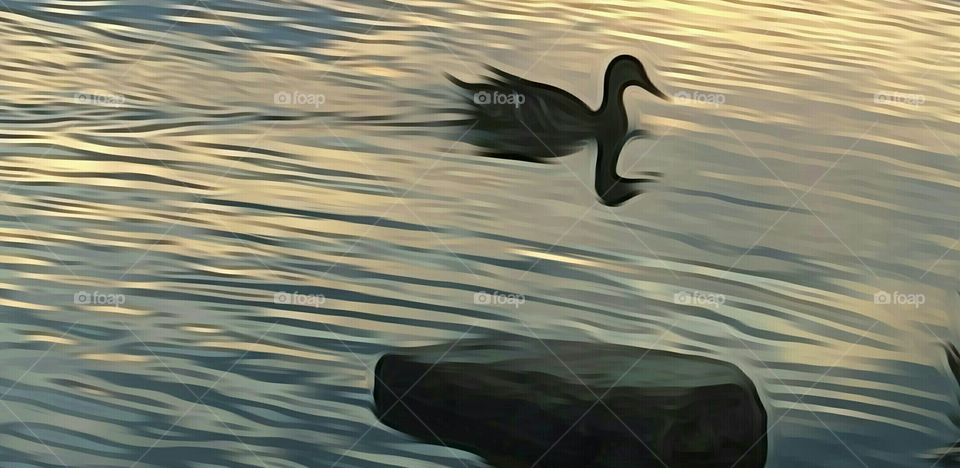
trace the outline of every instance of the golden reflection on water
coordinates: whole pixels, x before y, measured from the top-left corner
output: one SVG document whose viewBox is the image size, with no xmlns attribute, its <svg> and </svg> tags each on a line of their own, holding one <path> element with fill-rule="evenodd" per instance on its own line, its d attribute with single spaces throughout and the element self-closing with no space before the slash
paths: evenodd
<svg viewBox="0 0 960 468">
<path fill-rule="evenodd" d="M 0 373 L 5 402 L 36 434 L 0 430 L 0 461 L 100 466 L 180 463 L 233 464 L 379 466 L 461 466 L 456 454 L 412 442 L 375 425 L 367 408 L 369 367 L 384 350 L 498 332 L 656 347 L 720 358 L 739 364 L 757 383 L 772 420 L 770 466 L 832 465 L 929 466 L 960 434 L 949 418 L 959 411 L 938 341 L 958 341 L 957 303 L 960 118 L 960 6 L 950 2 L 490 2 L 316 3 L 263 5 L 241 0 L 212 5 L 8 1 L 10 9 L 0 12 L 5 129 L 0 138 L 0 305 L 9 364 Z M 625 97 L 632 125 L 652 135 L 625 148 L 622 171 L 662 171 L 666 178 L 642 197 L 614 210 L 595 205 L 589 148 L 552 165 L 537 166 L 482 159 L 441 120 L 457 118 L 445 72 L 473 80 L 487 63 L 562 87 L 596 107 L 605 63 L 620 52 L 640 56 L 671 103 L 631 90 Z M 210 390 L 212 421 L 185 416 L 197 399 L 182 387 L 181 378 Z M 874 302 L 876 291 L 924 293 L 923 307 L 888 307 Z M 501 308 L 474 303 L 478 290 L 524 294 L 523 307 Z M 678 305 L 673 295 L 689 289 L 725 295 L 718 307 Z M 326 295 L 319 308 L 277 303 L 277 292 Z M 323 94 L 323 106 L 280 105 L 277 92 Z M 77 291 L 126 295 L 123 305 L 77 304 Z M 183 454 L 190 439 L 209 441 L 209 449 Z M 227 419 L 236 437 L 217 424 Z"/>
</svg>

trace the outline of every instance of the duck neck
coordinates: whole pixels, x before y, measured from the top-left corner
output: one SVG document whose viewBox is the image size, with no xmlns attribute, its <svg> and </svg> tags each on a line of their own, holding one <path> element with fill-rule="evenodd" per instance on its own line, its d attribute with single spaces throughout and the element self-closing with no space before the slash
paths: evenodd
<svg viewBox="0 0 960 468">
<path fill-rule="evenodd" d="M 628 79 L 620 74 L 616 73 L 616 69 L 608 71 L 604 84 L 604 96 L 600 107 L 597 112 L 605 126 L 609 127 L 618 131 L 625 131 L 627 124 L 627 117 L 623 97 L 625 91 L 628 86 Z"/>
</svg>

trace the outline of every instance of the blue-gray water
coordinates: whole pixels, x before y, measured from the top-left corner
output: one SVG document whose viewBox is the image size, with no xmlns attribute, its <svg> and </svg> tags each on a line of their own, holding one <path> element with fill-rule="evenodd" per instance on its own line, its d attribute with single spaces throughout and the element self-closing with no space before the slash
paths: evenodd
<svg viewBox="0 0 960 468">
<path fill-rule="evenodd" d="M 0 144 L 0 466 L 398 466 L 484 466 L 475 455 L 420 443 L 378 424 L 369 409 L 370 369 L 382 351 L 501 331 L 545 338 L 611 342 L 711 356 L 738 364 L 756 382 L 769 415 L 769 467 L 920 466 L 960 464 L 946 449 L 960 437 L 957 383 L 949 373 L 939 341 L 958 342 L 960 205 L 960 7 L 953 1 L 705 2 L 315 1 L 4 1 L 0 6 Z M 596 107 L 605 64 L 620 52 L 639 56 L 672 103 L 630 90 L 626 100 L 632 124 L 652 133 L 624 149 L 620 172 L 662 171 L 667 176 L 650 192 L 615 209 L 598 205 L 592 189 L 590 148 L 550 166 L 481 159 L 446 122 L 457 99 L 443 72 L 474 80 L 485 63 L 565 88 Z M 524 304 L 476 304 L 479 291 L 524 295 Z M 891 305 L 873 297 L 889 291 Z"/>
</svg>

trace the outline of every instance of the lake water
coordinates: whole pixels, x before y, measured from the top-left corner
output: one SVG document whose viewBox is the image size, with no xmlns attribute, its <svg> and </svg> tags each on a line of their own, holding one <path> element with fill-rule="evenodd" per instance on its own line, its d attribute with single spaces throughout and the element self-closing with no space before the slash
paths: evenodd
<svg viewBox="0 0 960 468">
<path fill-rule="evenodd" d="M 953 1 L 729 2 L 290 1 L 4 0 L 0 13 L 2 131 L 0 135 L 0 465 L 11 466 L 478 467 L 484 462 L 472 454 L 421 443 L 377 423 L 370 409 L 371 368 L 383 351 L 499 332 L 535 337 L 626 344 L 708 356 L 738 364 L 756 382 L 769 415 L 769 466 L 960 466 L 958 451 L 947 451 L 960 436 L 957 382 L 949 372 L 940 341 L 960 343 L 960 177 L 960 6 Z M 599 205 L 592 190 L 591 147 L 549 166 L 479 158 L 450 121 L 457 94 L 442 73 L 475 80 L 486 64 L 565 88 L 596 107 L 605 65 L 621 52 L 640 57 L 671 103 L 632 88 L 625 97 L 632 126 L 651 133 L 625 147 L 620 172 L 662 171 L 666 176 L 647 193 L 615 209 Z M 522 297 L 524 303 L 477 304 L 477 292 Z"/>
</svg>

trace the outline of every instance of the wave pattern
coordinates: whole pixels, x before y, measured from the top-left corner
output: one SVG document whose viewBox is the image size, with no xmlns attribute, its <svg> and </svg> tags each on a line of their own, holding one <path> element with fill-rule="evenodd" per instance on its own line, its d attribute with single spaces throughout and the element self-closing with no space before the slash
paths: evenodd
<svg viewBox="0 0 960 468">
<path fill-rule="evenodd" d="M 6 1 L 0 12 L 0 72 L 0 347 L 0 458 L 5 466 L 485 466 L 472 454 L 419 443 L 376 423 L 370 410 L 371 367 L 382 351 L 495 332 L 661 348 L 735 361 L 756 381 L 770 415 L 770 466 L 960 466 L 957 389 L 940 344 L 958 340 L 960 88 L 960 8 L 953 2 L 703 2 L 315 1 Z M 442 73 L 473 79 L 487 62 L 517 74 L 562 86 L 596 106 L 605 62 L 619 53 L 634 53 L 653 69 L 655 83 L 675 99 L 666 103 L 632 91 L 627 97 L 631 121 L 652 135 L 625 148 L 621 172 L 661 171 L 667 176 L 653 191 L 617 209 L 597 205 L 590 184 L 590 149 L 546 166 L 477 158 L 456 125 L 456 97 Z M 482 290 L 524 295 L 523 305 L 477 304 L 473 296 Z M 878 304 L 873 294 L 884 291 L 923 302 Z"/>
</svg>

